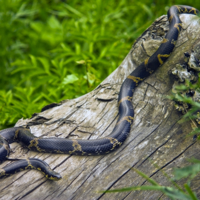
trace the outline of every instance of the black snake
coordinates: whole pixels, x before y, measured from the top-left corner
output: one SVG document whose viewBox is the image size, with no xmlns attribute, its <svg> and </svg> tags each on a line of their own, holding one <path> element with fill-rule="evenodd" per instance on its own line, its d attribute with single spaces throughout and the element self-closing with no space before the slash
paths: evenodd
<svg viewBox="0 0 200 200">
<path fill-rule="evenodd" d="M 112 132 L 108 137 L 92 140 L 82 140 L 59 138 L 40 138 L 36 137 L 27 129 L 20 127 L 16 127 L 5 129 L 0 132 L 0 161 L 4 161 L 8 158 L 10 150 L 9 144 L 15 141 L 19 141 L 26 145 L 28 149 L 41 152 L 58 153 L 62 153 L 78 155 L 97 155 L 110 153 L 120 147 L 129 135 L 134 116 L 134 112 L 132 102 L 132 98 L 134 90 L 138 85 L 142 81 L 155 71 L 160 66 L 168 59 L 174 48 L 178 38 L 178 36 L 182 28 L 182 23 L 179 17 L 180 13 L 198 14 L 198 10 L 189 6 L 172 6 L 168 12 L 168 19 L 170 23 L 168 32 L 157 51 L 149 58 L 147 59 L 141 64 L 126 78 L 121 87 L 118 99 L 119 117 L 117 122 Z M 6 177 L 19 171 L 26 169 L 37 169 L 43 172 L 47 178 L 54 180 L 58 180 L 62 177 L 51 169 L 45 162 L 38 159 L 31 158 L 17 161 L 10 164 L 0 170 L 0 178 Z"/>
</svg>

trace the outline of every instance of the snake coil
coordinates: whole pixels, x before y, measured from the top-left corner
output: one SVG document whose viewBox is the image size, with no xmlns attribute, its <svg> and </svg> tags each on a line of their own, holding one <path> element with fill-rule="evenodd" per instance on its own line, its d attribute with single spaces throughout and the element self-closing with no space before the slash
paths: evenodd
<svg viewBox="0 0 200 200">
<path fill-rule="evenodd" d="M 168 12 L 168 19 L 170 23 L 169 27 L 169 31 L 163 40 L 162 43 L 158 49 L 151 57 L 147 59 L 141 64 L 126 78 L 121 87 L 118 99 L 119 113 L 119 118 L 112 132 L 108 137 L 92 140 L 82 140 L 59 138 L 40 138 L 36 137 L 27 129 L 20 127 L 16 127 L 5 129 L 0 132 L 0 161 L 2 162 L 8 158 L 10 150 L 9 144 L 15 141 L 19 141 L 26 145 L 28 149 L 41 152 L 58 153 L 63 153 L 77 155 L 98 155 L 110 153 L 120 147 L 129 134 L 134 116 L 134 112 L 132 102 L 132 98 L 134 90 L 138 85 L 141 82 L 151 74 L 168 59 L 174 48 L 178 38 L 178 36 L 182 28 L 182 23 L 178 14 L 185 13 L 193 14 L 197 15 L 199 11 L 193 7 L 180 5 L 182 6 L 172 6 Z M 19 171 L 26 169 L 37 169 L 43 172 L 47 178 L 54 180 L 58 180 L 62 177 L 51 169 L 45 162 L 38 159 L 31 158 L 24 160 L 24 159 L 10 164 L 0 170 L 0 178 L 6 177 Z"/>
</svg>

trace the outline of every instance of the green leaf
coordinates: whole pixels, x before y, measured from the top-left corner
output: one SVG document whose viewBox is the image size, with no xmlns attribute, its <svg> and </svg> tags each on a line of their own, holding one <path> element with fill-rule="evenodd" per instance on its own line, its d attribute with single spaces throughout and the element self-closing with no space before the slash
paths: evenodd
<svg viewBox="0 0 200 200">
<path fill-rule="evenodd" d="M 53 29 L 62 29 L 62 27 L 60 23 L 56 18 L 55 16 L 51 16 L 48 21 L 49 26 Z"/>
<path fill-rule="evenodd" d="M 186 190 L 190 196 L 192 200 L 198 200 L 197 196 L 196 195 L 191 189 L 188 185 L 189 184 L 184 184 L 184 186 Z"/>
<path fill-rule="evenodd" d="M 35 31 L 39 33 L 42 32 L 43 26 L 44 25 L 40 22 L 32 22 L 31 24 L 30 22 L 30 27 Z"/>
<path fill-rule="evenodd" d="M 49 69 L 50 71 L 50 67 L 48 59 L 41 57 L 38 58 L 38 59 L 42 64 L 44 68 L 46 73 L 49 74 L 50 74 Z"/>
<path fill-rule="evenodd" d="M 75 62 L 78 64 L 86 64 L 86 61 L 84 60 L 80 60 Z"/>
<path fill-rule="evenodd" d="M 192 200 L 192 198 L 187 194 L 183 193 L 183 192 L 170 187 L 160 186 L 156 185 L 150 186 L 146 186 L 147 185 L 143 186 L 136 186 L 119 189 L 109 190 L 104 191 L 100 191 L 100 192 L 105 193 L 122 192 L 134 191 L 139 190 L 139 191 L 144 190 L 149 190 L 160 191 L 162 192 L 167 196 L 173 199 L 184 200 Z"/>
<path fill-rule="evenodd" d="M 96 76 L 93 74 L 89 72 L 87 72 L 88 82 L 89 80 L 90 85 L 93 85 L 96 79 Z"/>
<path fill-rule="evenodd" d="M 72 83 L 73 83 L 79 80 L 79 79 L 76 75 L 72 74 L 71 75 L 67 75 L 66 79 L 65 77 L 64 79 L 62 83 L 62 84 L 66 85 Z"/>
<path fill-rule="evenodd" d="M 76 9 L 69 5 L 70 4 L 65 4 L 65 7 L 70 11 L 76 15 L 80 17 L 83 17 L 83 14 Z"/>
<path fill-rule="evenodd" d="M 193 164 L 195 165 L 191 165 L 183 168 L 177 169 L 174 170 L 174 175 L 175 175 L 174 179 L 177 180 L 181 180 L 179 179 L 184 178 L 190 176 L 190 178 L 194 177 L 200 170 L 200 164 Z"/>
</svg>

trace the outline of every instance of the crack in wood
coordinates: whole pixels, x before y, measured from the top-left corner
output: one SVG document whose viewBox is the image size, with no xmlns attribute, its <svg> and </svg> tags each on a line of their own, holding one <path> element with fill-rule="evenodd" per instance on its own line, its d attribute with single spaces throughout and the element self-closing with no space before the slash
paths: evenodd
<svg viewBox="0 0 200 200">
<path fill-rule="evenodd" d="M 81 175 L 84 170 L 80 171 L 80 173 L 66 186 L 68 187 L 66 187 L 61 191 L 59 195 L 57 195 L 57 199 L 58 198 L 63 194 L 66 189 L 67 191 L 67 188 L 69 188 L 77 178 Z M 74 192 L 73 193 L 74 195 Z"/>
<path fill-rule="evenodd" d="M 43 181 L 43 182 L 39 184 L 35 187 L 26 193 L 22 196 L 17 199 L 20 200 L 24 198 L 30 194 L 31 193 L 38 188 L 48 180 Z M 19 194 L 20 194 L 20 193 L 19 192 Z"/>
<path fill-rule="evenodd" d="M 136 162 L 131 168 L 126 171 L 116 180 L 106 189 L 104 190 L 106 191 L 110 190 L 117 182 L 125 176 L 128 172 L 132 170 L 132 168 L 138 163 Z M 106 193 L 104 193 L 98 197 L 97 200 L 101 199 Z"/>
<path fill-rule="evenodd" d="M 152 174 L 148 177 L 150 178 L 154 176 L 154 175 L 158 173 L 158 172 L 166 167 L 178 158 L 183 154 L 192 146 L 196 143 L 196 141 L 194 142 L 187 147 L 179 154 L 171 160 L 157 170 Z M 144 185 L 147 181 L 146 180 L 140 185 Z"/>
</svg>

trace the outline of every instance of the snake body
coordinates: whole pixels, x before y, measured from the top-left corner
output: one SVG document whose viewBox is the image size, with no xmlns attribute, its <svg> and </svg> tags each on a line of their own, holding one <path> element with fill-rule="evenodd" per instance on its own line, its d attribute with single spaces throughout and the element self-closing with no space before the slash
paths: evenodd
<svg viewBox="0 0 200 200">
<path fill-rule="evenodd" d="M 27 129 L 20 127 L 16 127 L 5 129 L 0 132 L 0 161 L 3 161 L 8 158 L 10 150 L 9 144 L 15 141 L 21 142 L 28 147 L 28 149 L 40 152 L 59 153 L 78 155 L 98 155 L 110 153 L 120 147 L 129 135 L 134 116 L 134 111 L 132 103 L 132 98 L 134 90 L 138 85 L 141 82 L 150 75 L 168 59 L 174 48 L 178 38 L 178 36 L 182 28 L 182 23 L 179 17 L 180 13 L 198 14 L 198 10 L 189 6 L 172 6 L 168 12 L 168 19 L 170 23 L 168 32 L 157 51 L 150 57 L 141 64 L 125 79 L 121 87 L 118 99 L 119 117 L 113 130 L 109 136 L 104 138 L 92 140 L 83 140 L 60 138 L 42 138 L 36 137 Z M 49 168 L 49 167 L 45 162 L 38 159 L 28 159 L 26 160 L 20 160 L 10 164 L 0 170 L 0 178 L 5 177 L 27 168 L 38 169 L 44 173 L 47 178 L 54 180 L 59 180 L 61 176 Z"/>
</svg>

